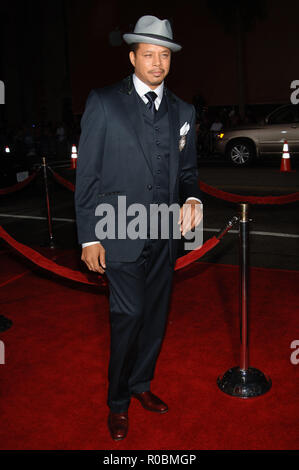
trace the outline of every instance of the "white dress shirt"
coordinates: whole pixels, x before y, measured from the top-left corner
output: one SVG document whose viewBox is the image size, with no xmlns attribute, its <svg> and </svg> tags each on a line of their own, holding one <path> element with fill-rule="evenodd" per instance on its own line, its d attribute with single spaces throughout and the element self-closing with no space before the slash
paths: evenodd
<svg viewBox="0 0 299 470">
<path fill-rule="evenodd" d="M 144 102 L 146 104 L 147 104 L 149 100 L 148 99 L 145 95 L 146 93 L 154 91 L 157 95 L 157 97 L 154 102 L 156 109 L 157 110 L 158 110 L 161 103 L 163 97 L 164 85 L 164 81 L 156 88 L 154 90 L 152 89 L 146 84 L 137 77 L 134 72 L 133 77 L 133 83 L 136 90 L 136 91 L 141 98 Z"/>
<path fill-rule="evenodd" d="M 154 91 L 157 95 L 157 97 L 154 102 L 156 109 L 157 110 L 158 110 L 161 103 L 163 97 L 164 85 L 164 81 L 156 88 L 154 90 L 152 89 L 146 84 L 137 77 L 134 72 L 133 77 L 133 83 L 136 90 L 136 91 L 141 98 L 144 102 L 146 105 L 149 101 L 148 98 L 144 95 L 150 91 Z M 100 241 L 90 241 L 92 242 L 87 242 L 82 244 L 83 248 L 90 245 L 98 243 L 100 243 Z M 187 201 L 190 199 L 194 199 L 200 202 L 202 201 L 197 198 L 193 197 L 189 197 L 185 200 Z"/>
</svg>

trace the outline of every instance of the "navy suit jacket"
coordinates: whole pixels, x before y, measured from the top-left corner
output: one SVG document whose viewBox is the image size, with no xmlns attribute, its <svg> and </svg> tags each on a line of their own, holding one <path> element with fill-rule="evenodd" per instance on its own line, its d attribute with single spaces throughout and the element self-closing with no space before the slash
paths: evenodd
<svg viewBox="0 0 299 470">
<path fill-rule="evenodd" d="M 152 202 L 152 191 L 154 180 L 150 154 L 147 148 L 143 117 L 140 108 L 136 103 L 137 95 L 134 89 L 132 75 L 116 84 L 104 88 L 92 90 L 88 97 L 81 122 L 81 134 L 79 144 L 76 177 L 75 204 L 78 240 L 79 244 L 96 240 L 95 225 L 99 219 L 95 214 L 95 209 L 102 201 L 117 206 L 118 195 L 126 195 L 126 204 L 141 203 L 147 206 Z M 167 101 L 170 133 L 169 166 L 169 204 L 184 202 L 187 197 L 201 197 L 198 181 L 197 159 L 195 137 L 195 111 L 194 107 L 175 96 L 171 91 L 164 87 L 164 97 Z M 134 239 L 126 238 L 124 239 L 104 239 L 100 240 L 106 251 L 106 261 L 135 261 L 143 248 L 145 240 L 140 238 Z M 186 122 L 190 124 L 190 129 L 186 137 L 186 144 L 182 151 L 179 151 L 180 129 Z M 171 259 L 175 259 L 177 247 L 177 240 L 169 239 L 169 251 Z"/>
</svg>

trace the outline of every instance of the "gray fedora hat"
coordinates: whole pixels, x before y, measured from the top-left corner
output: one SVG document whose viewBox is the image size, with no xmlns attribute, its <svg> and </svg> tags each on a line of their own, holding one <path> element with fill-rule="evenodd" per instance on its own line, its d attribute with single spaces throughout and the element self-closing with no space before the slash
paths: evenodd
<svg viewBox="0 0 299 470">
<path fill-rule="evenodd" d="M 141 17 L 137 22 L 133 33 L 126 33 L 122 35 L 124 40 L 127 44 L 140 43 L 147 43 L 151 44 L 164 46 L 168 48 L 174 52 L 181 50 L 182 46 L 174 42 L 173 39 L 172 29 L 170 23 L 167 19 L 161 20 L 154 16 L 147 15 Z"/>
</svg>

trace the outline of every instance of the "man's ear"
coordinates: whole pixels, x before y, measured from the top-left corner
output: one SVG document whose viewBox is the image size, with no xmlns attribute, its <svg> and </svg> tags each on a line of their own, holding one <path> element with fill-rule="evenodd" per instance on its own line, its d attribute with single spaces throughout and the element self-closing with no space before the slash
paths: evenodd
<svg viewBox="0 0 299 470">
<path fill-rule="evenodd" d="M 134 68 L 135 66 L 135 55 L 134 51 L 130 51 L 129 54 L 130 61 L 133 66 Z"/>
</svg>

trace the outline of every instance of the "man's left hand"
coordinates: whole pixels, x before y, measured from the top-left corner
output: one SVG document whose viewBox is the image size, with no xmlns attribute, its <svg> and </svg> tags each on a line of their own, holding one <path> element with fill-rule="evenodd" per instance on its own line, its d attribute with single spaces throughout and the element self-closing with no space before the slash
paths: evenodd
<svg viewBox="0 0 299 470">
<path fill-rule="evenodd" d="M 178 224 L 180 224 L 180 230 L 183 236 L 189 231 L 199 225 L 201 221 L 203 216 L 202 205 L 200 202 L 195 199 L 190 199 L 186 201 L 180 209 L 180 215 L 179 219 Z"/>
</svg>

